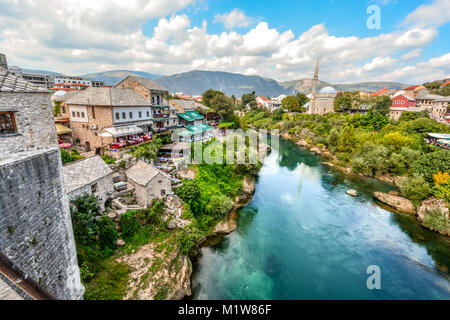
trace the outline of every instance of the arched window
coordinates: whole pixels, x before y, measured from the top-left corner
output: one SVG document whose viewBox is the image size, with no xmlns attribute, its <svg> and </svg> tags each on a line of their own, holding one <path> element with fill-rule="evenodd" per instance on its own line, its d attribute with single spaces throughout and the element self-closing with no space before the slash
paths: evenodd
<svg viewBox="0 0 450 320">
<path fill-rule="evenodd" d="M 9 135 L 17 133 L 17 129 L 14 114 L 13 112 L 0 112 L 0 137 Z"/>
</svg>

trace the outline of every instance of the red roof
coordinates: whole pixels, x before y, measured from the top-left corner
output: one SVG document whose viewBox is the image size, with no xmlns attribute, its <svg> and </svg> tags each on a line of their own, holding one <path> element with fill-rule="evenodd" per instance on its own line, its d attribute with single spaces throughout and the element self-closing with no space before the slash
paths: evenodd
<svg viewBox="0 0 450 320">
<path fill-rule="evenodd" d="M 450 84 L 450 81 L 448 81 L 444 83 L 440 86 L 445 86 L 449 84 Z"/>
<path fill-rule="evenodd" d="M 268 102 L 272 100 L 268 98 L 263 96 L 258 97 L 264 101 L 268 101 Z"/>
<path fill-rule="evenodd" d="M 388 92 L 391 91 L 386 88 L 384 88 L 376 92 L 368 94 L 372 97 L 378 96 Z"/>
<path fill-rule="evenodd" d="M 77 83 L 58 83 L 54 85 L 55 87 L 58 86 L 75 86 L 88 87 L 88 85 Z"/>
<path fill-rule="evenodd" d="M 414 85 L 416 86 L 411 86 L 407 88 L 403 89 L 406 90 L 413 90 L 420 86 L 421 85 Z"/>
</svg>

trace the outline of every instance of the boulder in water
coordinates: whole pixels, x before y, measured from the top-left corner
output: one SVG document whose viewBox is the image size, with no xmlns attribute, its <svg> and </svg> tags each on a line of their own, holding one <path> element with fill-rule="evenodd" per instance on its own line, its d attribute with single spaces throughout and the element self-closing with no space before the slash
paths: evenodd
<svg viewBox="0 0 450 320">
<path fill-rule="evenodd" d="M 380 192 L 375 192 L 375 198 L 379 201 L 395 209 L 400 212 L 413 215 L 416 214 L 416 209 L 412 202 L 409 200 L 403 197 Z"/>
<path fill-rule="evenodd" d="M 353 197 L 357 197 L 358 196 L 358 192 L 355 190 L 349 190 L 348 189 L 347 194 Z"/>
</svg>

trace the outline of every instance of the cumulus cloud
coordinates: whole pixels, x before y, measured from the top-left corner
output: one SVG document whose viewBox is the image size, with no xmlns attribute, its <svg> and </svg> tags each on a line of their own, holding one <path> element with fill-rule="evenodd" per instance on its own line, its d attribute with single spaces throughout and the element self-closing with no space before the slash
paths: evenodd
<svg viewBox="0 0 450 320">
<path fill-rule="evenodd" d="M 199 25 L 193 25 L 188 15 L 178 13 L 193 4 L 195 0 L 138 0 L 124 1 L 114 0 L 82 1 L 68 0 L 66 6 L 60 6 L 58 0 L 34 1 L 0 0 L 0 51 L 7 54 L 10 62 L 21 66 L 76 74 L 117 69 L 131 69 L 160 74 L 171 74 L 189 71 L 193 69 L 212 70 L 256 74 L 281 80 L 312 78 L 316 58 L 321 57 L 321 79 L 336 83 L 341 82 L 386 80 L 407 81 L 427 76 L 438 78 L 449 73 L 448 58 L 444 56 L 412 66 L 406 65 L 421 55 L 421 48 L 436 39 L 438 31 L 431 26 L 421 27 L 417 25 L 370 37 L 344 36 L 335 36 L 329 33 L 325 24 L 315 25 L 297 35 L 291 30 L 282 32 L 265 22 L 259 22 L 242 34 L 232 28 L 245 25 L 242 19 L 230 19 L 227 31 L 216 34 L 208 32 L 208 25 L 205 20 Z M 159 19 L 152 34 L 144 34 L 142 25 L 150 19 Z M 238 9 L 236 16 L 240 16 Z"/>
<path fill-rule="evenodd" d="M 231 29 L 237 27 L 247 27 L 251 25 L 255 22 L 255 18 L 247 17 L 243 11 L 239 9 L 235 8 L 235 9 L 227 13 L 221 14 L 223 15 L 217 14 L 215 16 L 214 22 L 217 23 L 223 23 L 227 29 Z"/>
</svg>

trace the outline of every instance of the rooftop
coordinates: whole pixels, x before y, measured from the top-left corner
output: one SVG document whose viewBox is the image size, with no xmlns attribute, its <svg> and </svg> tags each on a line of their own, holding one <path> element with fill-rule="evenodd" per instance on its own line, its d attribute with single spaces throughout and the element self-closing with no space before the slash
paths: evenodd
<svg viewBox="0 0 450 320">
<path fill-rule="evenodd" d="M 99 156 L 94 157 L 78 161 L 74 163 L 64 166 L 64 173 L 65 185 L 67 193 L 70 193 L 80 188 L 92 183 L 96 182 L 102 178 L 107 176 L 113 172 L 110 168 Z"/>
<path fill-rule="evenodd" d="M 18 76 L 6 69 L 0 68 L 0 92 L 39 92 L 44 93 L 48 92 L 47 89 L 38 86 L 34 84 L 23 79 L 22 77 Z"/>
<path fill-rule="evenodd" d="M 149 79 L 137 76 L 128 76 L 123 80 L 130 79 L 134 80 L 147 88 L 147 89 L 157 91 L 162 91 L 167 92 L 169 91 L 154 81 Z"/>
<path fill-rule="evenodd" d="M 142 161 L 139 161 L 139 162 L 127 171 L 127 178 L 142 186 L 145 186 L 156 177 L 160 173 L 164 175 L 164 173 L 158 169 L 154 167 L 154 166 Z"/>
<path fill-rule="evenodd" d="M 85 90 L 80 92 L 73 97 L 64 102 L 67 104 L 78 105 L 83 105 L 90 104 L 88 105 L 107 106 L 151 106 L 151 103 L 149 101 L 142 97 L 133 90 L 129 89 L 109 88 L 110 87 L 102 88 L 96 88 L 90 87 Z"/>
</svg>

